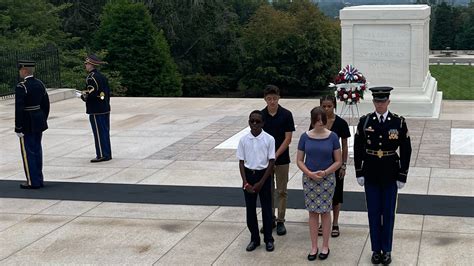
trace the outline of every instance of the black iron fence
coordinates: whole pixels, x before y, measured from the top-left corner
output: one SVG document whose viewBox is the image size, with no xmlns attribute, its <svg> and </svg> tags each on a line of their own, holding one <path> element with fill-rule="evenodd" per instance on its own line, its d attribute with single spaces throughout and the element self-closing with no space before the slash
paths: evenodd
<svg viewBox="0 0 474 266">
<path fill-rule="evenodd" d="M 58 49 L 55 46 L 49 45 L 44 47 L 33 49 L 5 50 L 0 50 L 0 97 L 3 97 L 14 94 L 14 88 L 20 79 L 18 74 L 17 61 L 20 60 L 32 60 L 36 61 L 35 77 L 39 78 L 49 88 L 57 88 L 61 87 L 60 76 L 59 53 Z"/>
</svg>

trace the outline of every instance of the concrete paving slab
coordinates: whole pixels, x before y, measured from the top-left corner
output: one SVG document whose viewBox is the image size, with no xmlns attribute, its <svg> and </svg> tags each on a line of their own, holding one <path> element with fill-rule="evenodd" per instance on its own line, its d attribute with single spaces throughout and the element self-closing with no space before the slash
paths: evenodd
<svg viewBox="0 0 474 266">
<path fill-rule="evenodd" d="M 43 210 L 38 214 L 45 215 L 52 215 L 73 216 L 79 216 L 94 208 L 98 206 L 102 202 L 80 201 L 59 201 Z"/>
<path fill-rule="evenodd" d="M 447 178 L 466 179 L 474 179 L 474 172 L 470 169 L 452 169 L 432 168 L 431 178 Z"/>
<path fill-rule="evenodd" d="M 15 162 L 7 163 L 2 163 L 0 166 L 0 179 L 5 179 L 13 175 L 23 173 L 22 164 L 17 158 Z"/>
<path fill-rule="evenodd" d="M 2 247 L 0 249 L 0 260 L 3 263 L 7 263 L 4 259 L 11 256 L 45 236 L 62 226 L 74 218 L 70 216 L 58 216 L 34 215 L 8 228 L 0 233 L 0 243 L 2 243 Z M 33 260 L 22 260 L 23 264 L 26 261 L 35 261 Z"/>
<path fill-rule="evenodd" d="M 203 173 L 203 171 L 197 170 L 174 170 L 164 169 L 148 177 L 138 184 L 149 184 L 172 185 L 183 185 L 200 186 L 223 187 L 240 187 L 242 184 L 242 180 L 239 172 L 235 170 L 229 171 L 208 170 Z"/>
<path fill-rule="evenodd" d="M 474 239 L 472 234 L 459 234 L 451 233 L 429 232 L 423 232 L 422 236 L 418 261 L 418 265 L 471 265 L 474 260 Z"/>
<path fill-rule="evenodd" d="M 28 199 L 6 198 L 1 198 L 0 203 L 0 213 L 23 214 L 36 214 L 49 207 L 57 203 L 57 200 L 46 200 Z"/>
<path fill-rule="evenodd" d="M 157 261 L 156 265 L 211 265 L 219 256 L 235 239 L 242 231 L 246 230 L 246 225 L 243 223 L 233 223 L 231 224 L 223 222 L 209 222 L 205 221 L 199 225 L 184 238 L 180 241 L 168 252 Z"/>
<path fill-rule="evenodd" d="M 0 216 L 0 232 L 1 232 L 18 223 L 26 219 L 32 215 L 28 214 L 16 214 L 2 213 Z"/>
<path fill-rule="evenodd" d="M 104 217 L 121 218 L 148 219 L 184 220 L 201 221 L 213 213 L 218 207 L 216 206 L 201 206 L 179 205 L 151 204 L 141 204 L 119 203 L 103 203 L 83 215 L 84 216 Z"/>
<path fill-rule="evenodd" d="M 152 264 L 197 225 L 198 221 L 165 221 L 134 219 L 124 219 L 108 218 L 80 217 L 37 241 L 5 260 L 5 264 L 18 264 L 27 261 L 43 264 L 88 264 L 92 262 L 103 265 L 108 264 Z"/>
<path fill-rule="evenodd" d="M 138 183 L 146 178 L 150 176 L 158 171 L 158 169 L 151 169 L 131 168 L 126 168 L 117 173 L 114 174 L 102 180 L 101 181 L 101 182 L 106 183 L 115 183 L 130 184 L 134 184 Z"/>
<path fill-rule="evenodd" d="M 211 215 L 207 217 L 205 221 L 214 222 L 220 222 L 241 223 L 246 223 L 246 208 L 244 207 L 218 207 Z M 260 216 L 260 207 L 257 211 L 257 216 Z"/>
<path fill-rule="evenodd" d="M 460 179 L 454 178 L 444 179 L 434 178 L 430 180 L 428 191 L 428 195 L 442 195 L 465 196 L 474 196 L 474 179 Z"/>
<path fill-rule="evenodd" d="M 47 181 L 77 182 L 88 182 L 93 183 L 98 182 L 120 171 L 122 169 L 110 168 L 91 168 L 68 166 L 45 166 L 43 169 L 43 174 L 48 177 Z M 25 180 L 24 173 L 20 173 L 9 177 L 6 179 L 13 180 Z"/>
<path fill-rule="evenodd" d="M 453 233 L 470 234 L 474 234 L 474 219 L 470 218 L 462 217 L 453 217 L 431 216 L 425 216 L 423 224 L 423 231 L 430 232 L 442 232 Z"/>
</svg>

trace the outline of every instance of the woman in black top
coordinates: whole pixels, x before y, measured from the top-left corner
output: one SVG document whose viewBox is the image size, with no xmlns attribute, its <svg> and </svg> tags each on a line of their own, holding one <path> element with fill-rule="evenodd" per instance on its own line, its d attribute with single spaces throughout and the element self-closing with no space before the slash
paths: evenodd
<svg viewBox="0 0 474 266">
<path fill-rule="evenodd" d="M 335 114 L 336 104 L 336 98 L 332 95 L 323 96 L 320 100 L 320 105 L 325 111 L 327 115 L 327 121 L 326 128 L 336 133 L 341 140 L 341 144 L 342 158 L 343 163 L 340 169 L 335 172 L 336 178 L 336 186 L 333 198 L 333 224 L 331 234 L 332 237 L 338 237 L 340 233 L 339 230 L 338 221 L 340 209 L 343 202 L 343 187 L 344 179 L 346 171 L 346 164 L 348 157 L 348 141 L 347 139 L 351 136 L 348 124 L 344 119 Z M 322 229 L 320 226 L 319 230 L 319 234 L 322 235 Z M 310 125 L 310 131 L 312 128 Z"/>
</svg>

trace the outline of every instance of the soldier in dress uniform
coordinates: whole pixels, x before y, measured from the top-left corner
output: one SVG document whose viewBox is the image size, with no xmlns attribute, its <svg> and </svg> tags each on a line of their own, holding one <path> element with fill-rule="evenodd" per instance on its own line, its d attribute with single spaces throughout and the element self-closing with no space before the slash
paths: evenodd
<svg viewBox="0 0 474 266">
<path fill-rule="evenodd" d="M 391 256 L 394 224 L 398 189 L 402 189 L 406 182 L 412 148 L 406 123 L 404 118 L 388 111 L 390 91 L 394 88 L 388 87 L 372 87 L 372 92 L 375 111 L 360 118 L 354 140 L 354 159 L 357 181 L 361 186 L 365 186 L 366 202 L 368 213 L 371 243 L 373 253 L 371 260 L 373 264 L 382 263 L 386 265 L 391 263 Z"/>
<path fill-rule="evenodd" d="M 96 56 L 92 54 L 86 57 L 84 64 L 88 74 L 86 80 L 86 89 L 82 91 L 81 99 L 86 103 L 86 113 L 88 114 L 94 137 L 96 153 L 96 157 L 90 161 L 93 163 L 112 160 L 112 157 L 110 139 L 110 91 L 107 78 L 98 71 L 96 67 L 105 63 Z"/>
<path fill-rule="evenodd" d="M 35 61 L 20 60 L 18 63 L 19 75 L 23 80 L 16 85 L 15 92 L 15 131 L 20 141 L 20 146 L 24 169 L 27 181 L 26 183 L 20 184 L 20 188 L 25 189 L 37 189 L 44 186 L 44 180 L 42 170 L 42 147 L 41 143 L 42 137 L 42 132 L 48 128 L 47 121 L 50 109 L 50 103 L 46 88 L 42 82 L 34 77 Z"/>
</svg>

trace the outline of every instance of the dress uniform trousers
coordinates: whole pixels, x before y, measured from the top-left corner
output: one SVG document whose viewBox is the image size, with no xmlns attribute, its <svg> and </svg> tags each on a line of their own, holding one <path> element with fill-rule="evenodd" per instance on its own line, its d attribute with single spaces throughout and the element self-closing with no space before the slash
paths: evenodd
<svg viewBox="0 0 474 266">
<path fill-rule="evenodd" d="M 90 114 L 89 118 L 91 125 L 94 137 L 96 153 L 97 158 L 101 158 L 104 157 L 108 158 L 112 158 L 110 139 L 110 113 L 106 113 L 104 114 Z"/>
<path fill-rule="evenodd" d="M 32 133 L 25 133 L 24 136 L 20 138 L 20 146 L 25 174 L 27 179 L 28 186 L 38 187 L 43 186 L 43 179 L 42 167 L 43 163 L 42 158 L 42 147 L 41 143 L 42 137 L 42 132 L 36 132 Z"/>
<path fill-rule="evenodd" d="M 260 201 L 261 205 L 264 234 L 264 242 L 266 243 L 274 241 L 272 234 L 272 206 L 271 183 L 271 179 L 269 176 L 258 193 L 249 193 L 244 190 L 244 193 L 246 205 L 246 213 L 247 225 L 249 230 L 251 234 L 251 241 L 255 242 L 260 243 L 260 237 L 259 233 L 257 215 L 256 211 L 257 197 L 260 197 Z M 266 170 L 267 169 L 257 170 L 252 170 L 245 168 L 245 172 L 247 181 L 252 186 L 256 183 L 261 180 Z"/>
<path fill-rule="evenodd" d="M 377 252 L 383 251 L 384 253 L 392 251 L 393 230 L 394 226 L 397 197 L 397 186 L 395 181 L 392 182 L 381 184 L 369 182 L 365 182 L 366 202 L 367 206 L 371 241 L 372 251 Z"/>
</svg>

